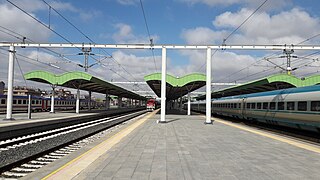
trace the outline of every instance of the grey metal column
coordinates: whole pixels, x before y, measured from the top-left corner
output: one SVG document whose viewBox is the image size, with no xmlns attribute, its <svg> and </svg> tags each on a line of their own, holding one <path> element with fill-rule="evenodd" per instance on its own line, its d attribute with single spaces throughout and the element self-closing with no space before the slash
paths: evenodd
<svg viewBox="0 0 320 180">
<path fill-rule="evenodd" d="M 105 102 L 105 110 L 108 110 L 109 108 L 109 97 L 108 93 L 106 93 Z"/>
<path fill-rule="evenodd" d="M 121 108 L 122 106 L 122 97 L 120 96 L 118 96 L 118 108 Z"/>
<path fill-rule="evenodd" d="M 205 124 L 212 124 L 211 117 L 211 56 L 212 58 L 211 52 L 211 48 L 208 47 L 207 49 L 207 53 L 206 72 L 206 119 Z"/>
<path fill-rule="evenodd" d="M 80 91 L 81 90 L 77 89 L 77 93 L 76 102 L 76 113 L 79 114 L 80 110 Z"/>
<path fill-rule="evenodd" d="M 28 119 L 31 119 L 31 114 L 32 110 L 31 107 L 32 109 L 31 104 L 31 94 L 28 94 Z"/>
<path fill-rule="evenodd" d="M 14 62 L 15 52 L 15 48 L 12 44 L 9 48 L 9 59 L 8 76 L 8 83 L 7 100 L 7 107 L 6 116 L 5 120 L 14 120 L 14 118 L 12 118 L 12 114 L 13 98 L 13 91 L 14 73 Z"/>
<path fill-rule="evenodd" d="M 179 108 L 181 112 L 182 109 L 182 97 L 180 97 L 180 107 Z"/>
<path fill-rule="evenodd" d="M 91 110 L 91 96 L 92 92 L 90 90 L 89 92 L 89 99 L 88 108 L 90 112 Z"/>
<path fill-rule="evenodd" d="M 188 92 L 188 113 L 186 114 L 191 115 L 191 107 L 190 96 L 190 92 Z"/>
<path fill-rule="evenodd" d="M 51 104 L 50 113 L 55 113 L 54 105 L 55 95 L 55 85 L 52 85 L 52 89 Z"/>
<path fill-rule="evenodd" d="M 166 121 L 165 117 L 166 109 L 166 49 L 164 46 L 162 49 L 162 64 L 161 85 L 161 116 L 160 123 L 165 123 Z"/>
</svg>

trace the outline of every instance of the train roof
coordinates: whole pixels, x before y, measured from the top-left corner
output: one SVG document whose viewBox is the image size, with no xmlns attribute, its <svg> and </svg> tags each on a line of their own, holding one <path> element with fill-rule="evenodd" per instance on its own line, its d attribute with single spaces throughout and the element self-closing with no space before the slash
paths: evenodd
<svg viewBox="0 0 320 180">
<path fill-rule="evenodd" d="M 27 96 L 17 95 L 13 95 L 13 98 L 17 98 L 26 99 L 29 97 Z M 32 96 L 33 99 L 42 99 L 45 97 L 39 96 Z M 7 98 L 7 95 L 5 94 L 6 95 L 2 94 L 1 93 L 0 98 Z"/>
<path fill-rule="evenodd" d="M 233 99 L 244 98 L 253 97 L 270 96 L 274 95 L 289 94 L 302 93 L 309 92 L 320 91 L 320 85 L 312 85 L 314 86 L 309 86 L 296 88 L 292 88 L 277 90 L 265 92 L 263 92 L 248 94 L 235 96 L 231 96 L 219 98 L 211 99 L 213 100 L 217 99 L 221 100 L 226 99 Z"/>
</svg>

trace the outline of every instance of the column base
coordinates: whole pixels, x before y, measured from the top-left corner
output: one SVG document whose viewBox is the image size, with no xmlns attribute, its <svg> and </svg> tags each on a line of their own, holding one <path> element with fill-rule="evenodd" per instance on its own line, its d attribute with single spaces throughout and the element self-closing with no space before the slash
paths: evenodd
<svg viewBox="0 0 320 180">
<path fill-rule="evenodd" d="M 52 111 L 48 112 L 51 114 L 51 113 L 54 114 L 56 112 L 50 112 Z"/>
<path fill-rule="evenodd" d="M 157 124 L 160 124 L 158 123 L 163 124 L 167 123 L 167 121 L 163 121 L 157 120 Z"/>
<path fill-rule="evenodd" d="M 212 126 L 213 122 L 214 121 L 206 122 L 205 120 L 204 124 L 206 125 L 211 124 Z"/>
<path fill-rule="evenodd" d="M 6 121 L 14 121 L 16 119 L 12 118 L 6 118 L 2 120 Z"/>
</svg>

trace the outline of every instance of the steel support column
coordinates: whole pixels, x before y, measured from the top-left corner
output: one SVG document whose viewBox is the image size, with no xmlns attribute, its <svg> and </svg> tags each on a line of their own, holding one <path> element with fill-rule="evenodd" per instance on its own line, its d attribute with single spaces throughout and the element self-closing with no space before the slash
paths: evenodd
<svg viewBox="0 0 320 180">
<path fill-rule="evenodd" d="M 79 114 L 80 110 L 80 91 L 81 90 L 77 89 L 77 93 L 76 102 L 76 113 Z"/>
<path fill-rule="evenodd" d="M 92 94 L 91 96 L 92 92 L 90 90 L 89 92 L 89 97 L 88 108 L 90 112 L 91 110 L 91 98 Z"/>
<path fill-rule="evenodd" d="M 118 96 L 118 108 L 121 108 L 122 106 L 122 97 L 120 96 Z"/>
<path fill-rule="evenodd" d="M 110 101 L 109 103 L 109 97 L 108 93 L 106 93 L 105 100 L 105 110 L 108 110 L 109 109 L 109 105 Z"/>
<path fill-rule="evenodd" d="M 5 120 L 14 120 L 14 118 L 12 116 L 13 97 L 13 91 L 14 73 L 14 65 L 15 51 L 15 47 L 12 45 L 10 45 L 9 50 L 9 59 L 8 76 L 8 83 L 7 100 L 7 107 L 6 116 Z"/>
<path fill-rule="evenodd" d="M 57 86 L 53 85 L 52 84 L 52 89 L 51 104 L 50 113 L 55 113 L 54 105 L 55 97 L 55 87 Z"/>
<path fill-rule="evenodd" d="M 211 117 L 211 56 L 212 58 L 211 49 L 209 46 L 207 49 L 207 54 L 206 71 L 206 119 L 205 124 L 212 124 Z"/>
<path fill-rule="evenodd" d="M 162 49 L 162 62 L 161 83 L 161 118 L 159 122 L 161 123 L 165 123 L 166 121 L 165 117 L 166 109 L 166 49 L 164 46 Z"/>
<path fill-rule="evenodd" d="M 191 115 L 191 105 L 190 98 L 191 100 L 190 96 L 190 92 L 188 92 L 188 111 L 187 115 Z"/>
</svg>

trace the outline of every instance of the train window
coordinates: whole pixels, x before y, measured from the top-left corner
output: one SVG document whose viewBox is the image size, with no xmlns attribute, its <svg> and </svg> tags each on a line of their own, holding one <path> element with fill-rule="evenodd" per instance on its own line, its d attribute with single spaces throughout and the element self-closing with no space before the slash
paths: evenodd
<svg viewBox="0 0 320 180">
<path fill-rule="evenodd" d="M 307 111 L 307 102 L 305 101 L 300 101 L 302 102 L 298 102 L 298 111 Z"/>
<path fill-rule="evenodd" d="M 251 106 L 252 109 L 255 109 L 256 107 L 256 103 L 252 103 Z"/>
<path fill-rule="evenodd" d="M 237 108 L 237 104 L 235 102 L 234 104 L 234 108 Z"/>
<path fill-rule="evenodd" d="M 320 111 L 320 101 L 312 101 L 311 104 L 311 111 Z"/>
<path fill-rule="evenodd" d="M 263 109 L 268 109 L 268 104 L 269 103 L 265 102 L 263 104 Z"/>
<path fill-rule="evenodd" d="M 276 106 L 275 102 L 270 102 L 270 108 L 271 110 L 275 110 L 276 108 L 275 104 Z"/>
<path fill-rule="evenodd" d="M 32 100 L 32 104 L 35 104 L 35 102 L 36 101 Z"/>
<path fill-rule="evenodd" d="M 24 100 L 23 99 L 22 104 L 27 104 L 26 100 Z"/>
<path fill-rule="evenodd" d="M 238 106 L 239 110 L 241 107 L 241 103 L 239 103 Z"/>
<path fill-rule="evenodd" d="M 284 102 L 278 102 L 278 110 L 284 110 Z"/>
<path fill-rule="evenodd" d="M 257 109 L 261 109 L 262 105 L 261 103 L 257 103 Z"/>
<path fill-rule="evenodd" d="M 17 100 L 14 99 L 13 102 L 13 104 L 17 104 Z"/>
<path fill-rule="evenodd" d="M 1 104 L 5 104 L 6 103 L 6 99 L 1 99 Z"/>
<path fill-rule="evenodd" d="M 18 100 L 18 104 L 22 104 L 22 100 Z"/>
<path fill-rule="evenodd" d="M 295 108 L 294 109 L 295 103 L 296 102 L 287 102 L 287 110 L 294 110 Z"/>
</svg>

